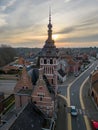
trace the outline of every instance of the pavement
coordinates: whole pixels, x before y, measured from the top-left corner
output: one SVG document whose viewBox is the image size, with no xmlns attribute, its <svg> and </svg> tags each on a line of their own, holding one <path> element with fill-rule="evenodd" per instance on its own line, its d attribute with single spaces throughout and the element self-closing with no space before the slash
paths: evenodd
<svg viewBox="0 0 98 130">
<path fill-rule="evenodd" d="M 70 83 L 76 79 L 76 77 L 72 74 L 68 76 L 66 80 L 66 81 L 61 84 L 62 83 L 58 83 L 58 92 L 62 95 L 66 97 L 67 97 L 67 88 Z"/>
<path fill-rule="evenodd" d="M 93 99 L 90 94 L 90 82 L 89 78 L 85 84 L 84 83 L 83 89 L 82 96 L 85 107 L 87 110 L 87 116 L 89 120 L 94 120 L 98 121 L 98 108 L 95 103 Z"/>
</svg>

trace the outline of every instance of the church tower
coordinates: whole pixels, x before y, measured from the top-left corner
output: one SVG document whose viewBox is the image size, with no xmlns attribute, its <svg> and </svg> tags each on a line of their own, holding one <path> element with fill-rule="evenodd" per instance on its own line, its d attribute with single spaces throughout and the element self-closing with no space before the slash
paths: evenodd
<svg viewBox="0 0 98 130">
<path fill-rule="evenodd" d="M 57 93 L 57 87 L 58 89 L 57 84 L 57 73 L 58 57 L 58 51 L 54 43 L 54 40 L 52 38 L 52 31 L 51 16 L 51 10 L 49 10 L 49 17 L 48 32 L 48 37 L 45 43 L 45 44 L 42 49 L 40 56 L 39 55 L 40 61 L 40 68 L 44 68 L 44 74 L 46 77 L 50 85 L 54 88 L 55 94 Z"/>
</svg>

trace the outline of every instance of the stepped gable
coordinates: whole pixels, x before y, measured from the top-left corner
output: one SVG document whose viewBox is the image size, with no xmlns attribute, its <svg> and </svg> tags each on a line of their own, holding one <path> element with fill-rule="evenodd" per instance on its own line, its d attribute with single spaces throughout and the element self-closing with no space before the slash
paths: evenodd
<svg viewBox="0 0 98 130">
<path fill-rule="evenodd" d="M 40 68 L 39 71 L 39 77 L 37 81 L 36 86 L 34 88 L 32 95 L 35 95 L 35 93 L 39 92 L 37 91 L 41 92 L 45 91 L 46 93 L 46 95 L 50 96 L 50 93 L 47 87 L 46 83 L 43 78 L 43 68 Z"/>
<path fill-rule="evenodd" d="M 31 78 L 29 77 L 25 66 L 23 68 L 22 74 L 19 81 L 17 83 L 14 90 L 16 91 L 14 92 L 17 92 L 22 89 L 33 89 L 32 82 L 31 83 Z"/>
</svg>

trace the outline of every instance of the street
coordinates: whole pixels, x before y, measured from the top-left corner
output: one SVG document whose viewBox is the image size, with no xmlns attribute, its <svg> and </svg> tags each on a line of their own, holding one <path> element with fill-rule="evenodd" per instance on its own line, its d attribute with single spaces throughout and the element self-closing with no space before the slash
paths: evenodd
<svg viewBox="0 0 98 130">
<path fill-rule="evenodd" d="M 72 130 L 76 130 L 80 129 L 83 130 L 87 130 L 84 119 L 84 115 L 86 115 L 86 112 L 87 108 L 86 110 L 82 110 L 80 99 L 80 88 L 85 79 L 87 78 L 94 69 L 97 64 L 96 61 L 91 67 L 76 79 L 72 84 L 70 88 L 70 105 L 72 105 L 76 106 L 77 109 L 79 114 L 78 115 L 76 118 L 78 119 L 72 118 L 74 117 L 71 118 L 72 126 Z"/>
<path fill-rule="evenodd" d="M 69 86 L 67 85 L 66 87 L 66 82 L 60 87 L 59 85 L 59 91 L 61 91 L 61 93 L 59 94 L 61 94 L 67 98 L 68 106 L 69 108 L 72 105 L 76 106 L 78 114 L 78 116 L 76 117 L 72 117 L 71 114 L 68 114 L 68 124 L 70 124 L 71 126 L 68 125 L 68 130 L 79 130 L 77 129 L 84 130 L 88 130 L 88 128 L 90 128 L 89 122 L 87 127 L 87 124 L 86 122 L 88 122 L 88 115 L 89 113 L 89 118 L 90 116 L 90 112 L 88 113 L 88 107 L 90 106 L 85 105 L 85 110 L 83 107 L 82 109 L 81 102 L 80 95 L 82 94 L 81 89 L 80 91 L 81 86 L 87 77 L 90 76 L 91 73 L 94 69 L 97 64 L 98 66 L 98 61 L 97 61 L 95 62 L 86 70 L 78 77 L 72 82 L 70 82 Z M 87 90 L 84 94 L 87 93 L 88 95 L 88 92 Z M 83 90 L 84 93 L 85 89 L 85 87 Z M 65 93 L 63 92 L 66 91 Z M 84 118 L 87 117 L 86 119 Z M 85 98 L 84 99 L 85 101 Z M 62 122 L 61 123 L 62 125 Z"/>
</svg>

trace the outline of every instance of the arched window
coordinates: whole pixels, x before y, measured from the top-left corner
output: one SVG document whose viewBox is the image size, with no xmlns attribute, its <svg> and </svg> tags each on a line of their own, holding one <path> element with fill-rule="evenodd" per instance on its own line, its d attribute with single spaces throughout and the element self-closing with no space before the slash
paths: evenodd
<svg viewBox="0 0 98 130">
<path fill-rule="evenodd" d="M 53 59 L 50 59 L 50 64 L 53 64 Z"/>
<path fill-rule="evenodd" d="M 45 58 L 44 60 L 44 64 L 47 64 L 47 60 Z"/>
</svg>

